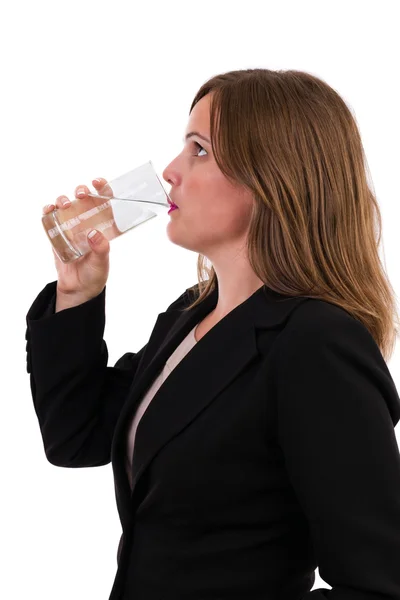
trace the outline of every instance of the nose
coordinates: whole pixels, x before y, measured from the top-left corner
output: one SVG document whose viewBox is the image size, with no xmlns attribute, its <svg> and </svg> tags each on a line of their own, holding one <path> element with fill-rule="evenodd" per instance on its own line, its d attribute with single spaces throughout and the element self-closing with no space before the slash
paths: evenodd
<svg viewBox="0 0 400 600">
<path fill-rule="evenodd" d="M 176 185 L 177 179 L 177 175 L 176 171 L 174 171 L 172 167 L 172 163 L 170 163 L 164 170 L 162 174 L 164 180 L 172 186 Z"/>
<path fill-rule="evenodd" d="M 163 170 L 162 175 L 163 178 L 167 183 L 172 184 L 170 168 L 170 165 L 169 165 Z"/>
</svg>

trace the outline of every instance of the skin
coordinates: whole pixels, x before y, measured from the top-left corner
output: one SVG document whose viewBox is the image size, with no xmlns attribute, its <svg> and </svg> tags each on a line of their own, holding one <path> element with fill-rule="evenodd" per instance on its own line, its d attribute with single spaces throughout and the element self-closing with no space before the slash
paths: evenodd
<svg viewBox="0 0 400 600">
<path fill-rule="evenodd" d="M 198 136 L 194 136 L 185 141 L 183 151 L 164 169 L 163 178 L 171 184 L 170 199 L 180 207 L 170 213 L 170 220 L 167 226 L 167 235 L 171 242 L 194 252 L 203 254 L 210 260 L 216 272 L 218 280 L 219 295 L 216 307 L 207 320 L 216 322 L 245 300 L 265 283 L 253 272 L 246 255 L 245 246 L 253 199 L 249 191 L 238 185 L 234 187 L 221 172 L 213 156 L 211 145 Z M 209 112 L 210 96 L 206 95 L 195 106 L 190 115 L 186 132 L 196 131 L 210 139 L 210 117 Z"/>
<path fill-rule="evenodd" d="M 249 297 L 265 283 L 253 272 L 246 254 L 245 247 L 253 198 L 248 190 L 238 185 L 234 186 L 227 180 L 218 167 L 213 156 L 211 144 L 194 135 L 184 143 L 183 151 L 163 170 L 163 178 L 171 184 L 170 197 L 180 208 L 171 212 L 167 228 L 167 235 L 171 242 L 194 252 L 204 254 L 212 263 L 218 279 L 219 296 L 215 309 L 206 317 L 208 326 L 212 326 Z M 196 131 L 210 139 L 210 117 L 209 113 L 210 95 L 206 95 L 198 102 L 192 111 L 188 121 L 186 133 Z M 63 207 L 62 203 L 66 196 L 59 196 L 54 204 L 46 206 L 43 210 L 44 214 L 56 208 L 68 208 L 69 204 Z M 91 182 L 98 193 L 104 193 L 107 182 L 103 177 Z M 75 198 L 81 198 L 91 192 L 87 186 L 81 185 L 75 189 Z M 195 142 L 203 146 L 200 149 Z"/>
</svg>

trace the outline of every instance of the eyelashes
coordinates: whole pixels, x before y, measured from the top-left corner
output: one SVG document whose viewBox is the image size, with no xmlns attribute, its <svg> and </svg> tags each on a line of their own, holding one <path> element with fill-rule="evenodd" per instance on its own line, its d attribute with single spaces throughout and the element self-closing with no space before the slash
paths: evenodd
<svg viewBox="0 0 400 600">
<path fill-rule="evenodd" d="M 198 142 L 194 141 L 192 142 L 194 143 L 196 148 L 199 150 L 204 150 L 207 154 L 207 152 Z M 199 154 L 195 154 L 196 158 L 198 155 Z"/>
</svg>

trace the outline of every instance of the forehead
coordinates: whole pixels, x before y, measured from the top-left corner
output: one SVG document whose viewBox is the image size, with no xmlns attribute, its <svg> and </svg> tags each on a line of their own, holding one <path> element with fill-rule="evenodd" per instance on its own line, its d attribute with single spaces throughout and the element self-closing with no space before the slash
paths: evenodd
<svg viewBox="0 0 400 600">
<path fill-rule="evenodd" d="M 193 130 L 196 130 L 203 134 L 208 136 L 210 128 L 210 102 L 209 95 L 206 95 L 196 104 L 191 113 L 189 117 L 186 134 L 187 133 Z"/>
</svg>

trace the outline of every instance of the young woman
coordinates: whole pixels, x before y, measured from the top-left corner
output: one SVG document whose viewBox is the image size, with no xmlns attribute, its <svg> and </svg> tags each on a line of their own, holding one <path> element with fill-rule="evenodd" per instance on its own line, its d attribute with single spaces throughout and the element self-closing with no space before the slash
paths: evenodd
<svg viewBox="0 0 400 600">
<path fill-rule="evenodd" d="M 75 468 L 112 464 L 117 504 L 123 532 L 118 550 L 118 569 L 109 600 L 325 600 L 371 600 L 400 598 L 400 456 L 394 429 L 400 417 L 400 399 L 387 366 L 396 338 L 398 318 L 394 294 L 379 258 L 380 214 L 375 195 L 368 185 L 362 141 L 353 115 L 339 94 L 319 78 L 303 72 L 250 69 L 219 74 L 202 85 L 191 106 L 183 150 L 163 171 L 177 209 L 170 213 L 168 236 L 171 242 L 198 253 L 198 284 L 185 290 L 157 319 L 148 343 L 137 352 L 127 352 L 111 367 L 104 338 L 106 284 L 109 268 L 109 243 L 100 233 L 90 241 L 93 251 L 68 265 L 56 259 L 58 278 L 42 290 L 27 313 L 27 368 L 47 458 L 54 465 Z M 312 590 L 317 565 L 322 578 L 333 588 Z M 99 179 L 92 184 L 104 192 L 108 182 Z M 77 186 L 76 197 L 89 193 L 87 186 Z"/>
</svg>

